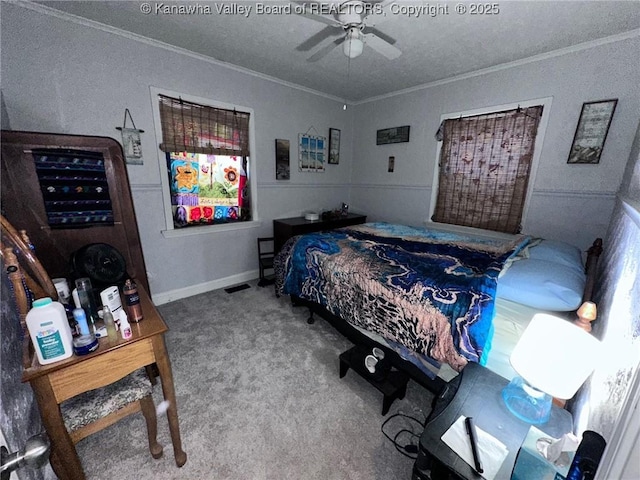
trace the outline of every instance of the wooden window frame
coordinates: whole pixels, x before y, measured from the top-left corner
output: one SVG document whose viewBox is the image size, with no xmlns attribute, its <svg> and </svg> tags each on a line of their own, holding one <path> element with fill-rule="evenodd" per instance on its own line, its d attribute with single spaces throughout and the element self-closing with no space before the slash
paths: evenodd
<svg viewBox="0 0 640 480">
<path fill-rule="evenodd" d="M 261 223 L 258 214 L 257 169 L 257 150 L 255 146 L 255 115 L 253 109 L 245 106 L 230 104 L 188 94 L 150 86 L 150 92 L 155 125 L 157 159 L 159 168 L 166 228 L 160 231 L 165 238 L 170 238 L 252 228 L 260 227 Z M 160 117 L 159 95 L 182 99 L 186 101 L 216 108 L 243 111 L 249 113 L 249 149 L 251 153 L 249 161 L 249 186 L 251 194 L 251 216 L 252 220 L 239 222 L 209 225 L 199 225 L 186 228 L 176 228 L 174 224 L 168 175 L 166 169 L 166 154 L 158 147 L 162 142 L 162 127 Z"/>
</svg>

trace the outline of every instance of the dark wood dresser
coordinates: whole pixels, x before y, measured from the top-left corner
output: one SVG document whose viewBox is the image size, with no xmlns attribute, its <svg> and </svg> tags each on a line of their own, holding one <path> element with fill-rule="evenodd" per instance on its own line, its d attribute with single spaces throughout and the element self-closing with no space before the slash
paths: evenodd
<svg viewBox="0 0 640 480">
<path fill-rule="evenodd" d="M 349 213 L 348 215 L 325 220 L 309 221 L 303 217 L 296 217 L 273 220 L 274 240 L 275 251 L 278 252 L 287 240 L 294 236 L 318 231 L 327 230 L 365 223 L 367 217 L 364 215 Z"/>
</svg>

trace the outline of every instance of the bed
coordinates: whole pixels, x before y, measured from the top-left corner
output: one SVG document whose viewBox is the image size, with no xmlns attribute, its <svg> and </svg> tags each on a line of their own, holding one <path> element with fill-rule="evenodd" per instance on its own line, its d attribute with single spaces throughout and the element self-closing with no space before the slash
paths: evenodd
<svg viewBox="0 0 640 480">
<path fill-rule="evenodd" d="M 594 242 L 586 262 L 578 249 L 562 242 L 455 227 L 434 226 L 422 228 L 378 222 L 294 237 L 285 244 L 275 259 L 277 295 L 290 295 L 294 304 L 310 307 L 310 324 L 316 312 L 355 343 L 383 347 L 390 352 L 395 367 L 406 371 L 416 380 L 428 388 L 438 390 L 470 361 L 479 363 L 508 379 L 515 375 L 509 363 L 510 352 L 535 312 L 560 312 L 567 316 L 590 298 L 593 281 L 585 270 L 593 274 L 600 246 Z"/>
</svg>

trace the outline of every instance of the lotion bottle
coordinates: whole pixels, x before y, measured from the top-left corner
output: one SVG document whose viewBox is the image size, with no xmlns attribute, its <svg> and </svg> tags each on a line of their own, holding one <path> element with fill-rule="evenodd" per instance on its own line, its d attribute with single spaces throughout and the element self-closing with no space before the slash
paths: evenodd
<svg viewBox="0 0 640 480">
<path fill-rule="evenodd" d="M 132 331 L 129 323 L 127 317 L 126 319 L 126 316 L 121 319 L 120 327 L 122 338 L 126 340 L 130 339 L 132 336 Z"/>
</svg>

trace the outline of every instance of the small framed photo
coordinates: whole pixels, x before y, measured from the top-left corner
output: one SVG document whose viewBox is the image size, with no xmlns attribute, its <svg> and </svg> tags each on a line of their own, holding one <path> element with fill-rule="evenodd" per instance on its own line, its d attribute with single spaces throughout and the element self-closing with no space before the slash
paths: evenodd
<svg viewBox="0 0 640 480">
<path fill-rule="evenodd" d="M 276 180 L 290 180 L 290 141 L 285 139 L 276 139 L 275 142 L 276 170 Z"/>
<path fill-rule="evenodd" d="M 340 138 L 341 132 L 339 129 L 329 128 L 329 155 L 328 164 L 339 164 L 340 150 Z"/>
<path fill-rule="evenodd" d="M 598 164 L 602 153 L 603 148 L 613 116 L 617 103 L 617 99 L 610 99 L 583 103 L 581 112 L 569 155 L 567 163 L 572 164 Z"/>
</svg>

